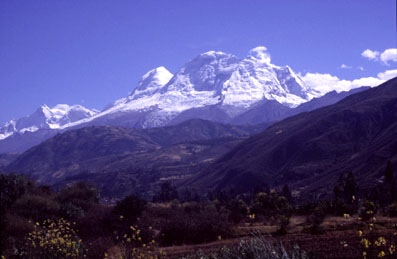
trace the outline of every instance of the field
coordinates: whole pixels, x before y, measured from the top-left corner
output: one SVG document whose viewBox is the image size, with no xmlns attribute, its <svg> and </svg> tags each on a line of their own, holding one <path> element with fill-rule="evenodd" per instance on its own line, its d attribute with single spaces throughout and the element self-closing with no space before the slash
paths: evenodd
<svg viewBox="0 0 397 259">
<path fill-rule="evenodd" d="M 390 250 L 390 243 L 369 249 L 366 249 L 362 241 L 363 237 L 376 239 L 383 237 L 390 242 L 396 242 L 397 236 L 397 218 L 378 217 L 371 232 L 368 228 L 368 223 L 360 222 L 357 216 L 339 217 L 332 216 L 325 219 L 321 226 L 323 233 L 313 235 L 307 231 L 309 227 L 304 216 L 293 216 L 290 220 L 290 224 L 288 228 L 288 234 L 281 236 L 274 236 L 271 234 L 276 231 L 277 227 L 273 225 L 265 225 L 261 223 L 245 223 L 241 224 L 235 228 L 236 237 L 224 239 L 221 237 L 216 241 L 208 243 L 196 245 L 185 245 L 162 247 L 160 249 L 164 254 L 162 258 L 176 259 L 177 258 L 207 258 L 199 256 L 215 254 L 222 249 L 226 247 L 234 247 L 238 246 L 240 242 L 255 239 L 260 239 L 276 246 L 280 244 L 288 250 L 293 250 L 296 246 L 310 258 L 338 259 L 359 258 L 376 258 L 382 250 Z M 115 246 L 109 258 L 119 258 L 121 252 Z M 362 256 L 364 251 L 367 255 L 366 257 Z M 359 231 L 364 232 L 361 237 Z M 396 258 L 391 256 L 384 258 Z"/>
</svg>

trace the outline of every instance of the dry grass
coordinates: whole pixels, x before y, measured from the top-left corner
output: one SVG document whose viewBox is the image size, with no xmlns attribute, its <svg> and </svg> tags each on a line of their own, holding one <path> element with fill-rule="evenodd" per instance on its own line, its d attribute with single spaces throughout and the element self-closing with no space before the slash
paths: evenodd
<svg viewBox="0 0 397 259">
<path fill-rule="evenodd" d="M 280 242 L 288 247 L 296 244 L 314 258 L 345 259 L 352 258 L 361 258 L 360 238 L 357 233 L 362 226 L 356 217 L 333 217 L 335 216 L 326 217 L 321 226 L 326 230 L 324 234 L 318 235 L 312 235 L 301 231 L 309 226 L 304 216 L 292 216 L 288 228 L 288 234 L 281 237 L 272 237 L 270 233 L 276 232 L 276 226 L 262 224 L 258 222 L 254 223 L 241 223 L 235 230 L 236 237 L 225 240 L 222 239 L 214 242 L 198 245 L 189 245 L 166 247 L 161 248 L 167 254 L 166 258 L 179 258 L 183 255 L 193 254 L 200 250 L 207 253 L 219 251 L 223 247 L 236 245 L 242 239 L 252 238 L 252 233 L 263 234 L 269 242 L 278 243 Z M 376 226 L 383 235 L 390 235 L 394 233 L 397 222 L 397 218 L 379 217 L 377 219 Z"/>
</svg>

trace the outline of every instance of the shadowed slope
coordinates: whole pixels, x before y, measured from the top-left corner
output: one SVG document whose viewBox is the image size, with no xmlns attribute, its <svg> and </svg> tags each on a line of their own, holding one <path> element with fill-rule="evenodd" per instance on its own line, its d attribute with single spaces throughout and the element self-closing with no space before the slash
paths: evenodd
<svg viewBox="0 0 397 259">
<path fill-rule="evenodd" d="M 315 189 L 328 188 L 335 183 L 334 179 L 340 174 L 352 170 L 358 177 L 359 184 L 368 188 L 374 180 L 379 178 L 379 170 L 385 165 L 387 160 L 397 161 L 397 77 L 377 87 L 348 97 L 336 104 L 313 111 L 293 116 L 273 125 L 263 132 L 248 139 L 220 159 L 213 165 L 189 183 L 202 187 L 220 189 L 234 189 L 238 191 L 246 191 L 262 183 L 273 185 L 292 184 L 297 188 L 307 191 Z"/>
</svg>

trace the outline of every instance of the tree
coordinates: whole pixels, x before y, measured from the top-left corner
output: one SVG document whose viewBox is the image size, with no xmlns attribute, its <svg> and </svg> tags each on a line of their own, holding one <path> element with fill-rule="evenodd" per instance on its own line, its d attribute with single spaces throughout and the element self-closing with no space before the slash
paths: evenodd
<svg viewBox="0 0 397 259">
<path fill-rule="evenodd" d="M 385 177 L 382 193 L 383 195 L 382 200 L 380 203 L 384 205 L 388 205 L 392 203 L 397 199 L 397 187 L 395 182 L 393 170 L 391 161 L 389 160 L 387 163 L 386 168 L 384 174 L 384 179 Z"/>
<path fill-rule="evenodd" d="M 354 202 L 356 194 L 357 194 L 358 186 L 355 179 L 354 174 L 351 172 L 349 172 L 344 185 L 344 193 L 345 201 L 348 202 Z"/>
<path fill-rule="evenodd" d="M 349 172 L 345 178 L 344 174 L 340 174 L 334 189 L 335 198 L 334 202 L 335 208 L 335 212 L 339 215 L 347 213 L 351 214 L 357 211 L 357 205 L 358 207 L 356 196 L 358 190 L 358 186 L 353 173 Z"/>
<path fill-rule="evenodd" d="M 291 204 L 292 201 L 292 194 L 288 185 L 289 184 L 285 184 L 282 189 L 281 195 L 285 197 Z"/>
<path fill-rule="evenodd" d="M 286 227 L 288 226 L 291 213 L 292 209 L 287 199 L 283 196 L 276 192 L 272 192 L 268 193 L 260 192 L 255 196 L 255 200 L 251 211 L 256 214 L 262 215 L 266 217 L 275 219 L 278 226 L 277 234 L 286 234 Z"/>
<path fill-rule="evenodd" d="M 387 163 L 387 164 L 384 175 L 385 177 L 385 183 L 390 185 L 394 185 L 395 181 L 394 183 L 394 176 L 391 162 L 390 159 Z"/>
<path fill-rule="evenodd" d="M 340 174 L 337 181 L 336 185 L 334 187 L 333 191 L 335 196 L 335 200 L 337 200 L 342 199 L 343 195 L 344 185 L 345 184 L 344 175 L 342 174 Z"/>
<path fill-rule="evenodd" d="M 153 201 L 156 202 L 168 202 L 178 198 L 178 193 L 175 187 L 170 184 L 172 183 L 168 182 L 164 182 L 161 186 L 159 193 L 158 193 L 153 197 Z"/>
<path fill-rule="evenodd" d="M 345 176 L 344 174 L 340 174 L 334 189 L 335 198 L 338 199 L 342 199 L 347 203 L 351 203 L 358 190 L 358 186 L 356 182 L 354 174 L 350 171 L 346 177 Z"/>
</svg>

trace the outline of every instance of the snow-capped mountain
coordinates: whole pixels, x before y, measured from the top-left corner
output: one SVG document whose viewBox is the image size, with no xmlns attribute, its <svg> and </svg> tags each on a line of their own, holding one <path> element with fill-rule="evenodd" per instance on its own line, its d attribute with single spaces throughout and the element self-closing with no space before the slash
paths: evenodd
<svg viewBox="0 0 397 259">
<path fill-rule="evenodd" d="M 8 139 L 12 136 L 35 132 L 36 142 L 58 132 L 73 128 L 91 125 L 113 125 L 140 128 L 163 126 L 177 123 L 194 118 L 198 118 L 233 124 L 246 123 L 258 123 L 278 120 L 287 117 L 291 110 L 302 104 L 325 94 L 315 91 L 309 86 L 288 66 L 278 66 L 271 63 L 271 58 L 265 47 L 257 47 L 249 51 L 246 57 L 241 59 L 233 55 L 217 51 L 210 51 L 199 55 L 187 63 L 174 75 L 163 67 L 159 67 L 146 73 L 132 92 L 126 97 L 115 101 L 100 112 L 87 109 L 81 106 L 58 105 L 52 108 L 44 105 L 32 114 L 23 118 L 11 121 L 0 127 L 0 153 L 9 150 L 7 146 L 12 146 L 13 142 Z M 19 147 L 27 148 L 18 138 Z M 49 130 L 51 133 L 38 134 Z M 7 145 L 1 140 L 8 140 Z"/>
<path fill-rule="evenodd" d="M 258 47 L 251 50 L 246 58 L 240 59 L 233 55 L 215 51 L 210 51 L 202 54 L 187 63 L 174 76 L 162 66 L 146 73 L 134 91 L 127 97 L 116 101 L 100 113 L 84 121 L 95 124 L 107 123 L 140 127 L 148 127 L 163 126 L 170 123 L 180 114 L 193 109 L 202 113 L 201 109 L 208 107 L 215 107 L 220 112 L 225 114 L 231 119 L 245 112 L 259 102 L 266 100 L 273 100 L 284 106 L 293 108 L 321 94 L 307 87 L 302 79 L 289 67 L 276 66 L 270 62 L 270 57 L 265 47 Z M 126 116 L 128 112 L 132 116 Z"/>
<path fill-rule="evenodd" d="M 240 60 L 235 55 L 212 51 L 204 53 L 189 62 L 177 72 L 175 76 L 171 78 L 169 82 L 161 81 L 166 84 L 156 83 L 154 87 L 150 87 L 150 95 L 142 95 L 139 86 L 132 94 L 132 98 L 125 109 L 138 110 L 142 107 L 146 108 L 155 106 L 162 110 L 172 112 L 180 112 L 188 109 L 217 104 L 241 107 L 242 110 L 261 100 L 275 100 L 284 105 L 294 107 L 319 95 L 307 87 L 300 77 L 293 72 L 288 66 L 282 67 L 271 64 L 265 47 L 258 47 L 250 51 L 247 58 Z M 165 73 L 164 68 L 157 73 L 161 72 L 161 76 Z"/>
<path fill-rule="evenodd" d="M 27 116 L 21 118 L 17 120 L 12 120 L 1 127 L 0 128 L 0 140 L 4 139 L 11 136 L 16 133 L 22 134 L 28 132 L 35 132 L 41 129 L 59 129 L 68 124 L 71 123 L 82 120 L 82 119 L 92 117 L 99 112 L 95 110 L 90 110 L 80 105 L 76 105 L 70 106 L 66 104 L 59 104 L 50 109 L 46 104 L 41 106 L 33 113 Z"/>
</svg>

